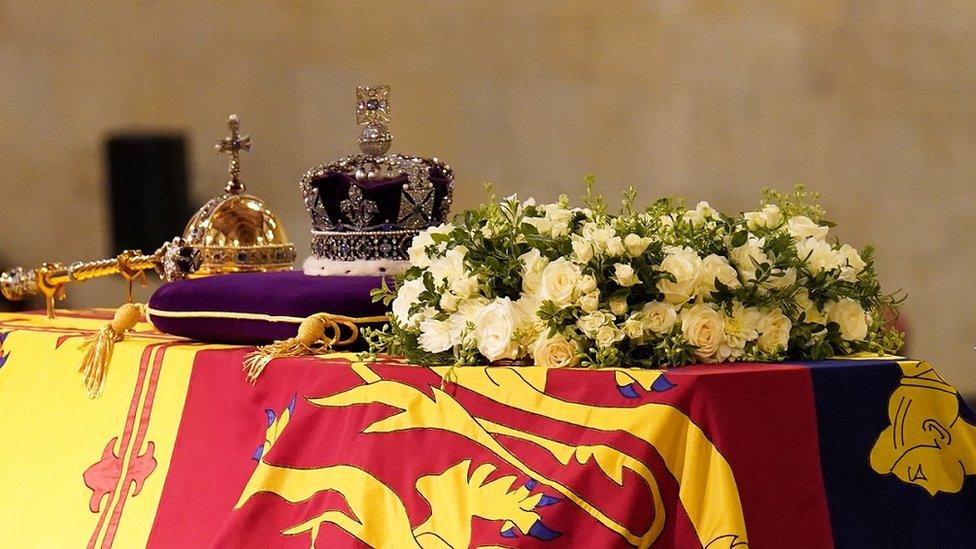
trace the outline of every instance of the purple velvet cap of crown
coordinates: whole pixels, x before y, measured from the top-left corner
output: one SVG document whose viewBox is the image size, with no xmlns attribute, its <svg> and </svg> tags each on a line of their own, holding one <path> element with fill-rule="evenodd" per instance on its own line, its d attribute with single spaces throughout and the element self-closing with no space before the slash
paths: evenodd
<svg viewBox="0 0 976 549">
<path fill-rule="evenodd" d="M 403 175 L 390 179 L 357 182 L 353 176 L 337 171 L 312 180 L 310 184 L 318 191 L 318 198 L 313 211 L 313 230 L 340 230 L 351 225 L 357 225 L 356 221 L 348 217 L 341 207 L 343 200 L 350 196 L 350 188 L 355 185 L 361 190 L 363 200 L 375 202 L 376 210 L 366 225 L 379 226 L 384 229 L 395 228 L 404 213 L 400 211 L 402 203 L 403 186 L 407 181 L 407 176 Z M 429 168 L 429 178 L 434 190 L 431 224 L 435 225 L 445 221 L 448 215 L 446 198 L 450 195 L 451 180 L 436 165 Z"/>
<path fill-rule="evenodd" d="M 309 276 L 297 271 L 280 272 L 237 273 L 171 282 L 160 287 L 149 300 L 149 308 L 155 311 L 186 313 L 244 313 L 302 318 L 323 312 L 354 317 L 380 316 L 386 314 L 386 307 L 381 303 L 372 303 L 370 291 L 381 286 L 382 276 Z M 260 344 L 296 336 L 298 323 L 247 319 L 196 317 L 173 317 L 150 314 L 150 318 L 157 329 L 170 334 L 207 342 L 245 344 Z"/>
</svg>

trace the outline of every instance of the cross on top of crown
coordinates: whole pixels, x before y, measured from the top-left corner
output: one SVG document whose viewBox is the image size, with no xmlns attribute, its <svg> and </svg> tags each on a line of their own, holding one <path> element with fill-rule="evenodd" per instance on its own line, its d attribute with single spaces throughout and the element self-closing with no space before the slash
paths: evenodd
<svg viewBox="0 0 976 549">
<path fill-rule="evenodd" d="M 358 124 L 368 124 L 372 123 L 385 124 L 390 122 L 390 113 L 389 102 L 390 86 L 386 85 L 379 85 L 375 86 L 363 86 L 357 87 L 357 106 L 356 111 Z"/>
<path fill-rule="evenodd" d="M 239 180 L 240 168 L 240 150 L 251 151 L 251 143 L 249 135 L 240 136 L 240 123 L 236 114 L 231 114 L 228 120 L 228 126 L 231 132 L 230 136 L 221 139 L 215 146 L 216 151 L 220 154 L 227 154 L 229 159 L 228 170 L 230 177 L 225 189 L 228 193 L 239 194 L 245 190 L 245 185 Z"/>
</svg>

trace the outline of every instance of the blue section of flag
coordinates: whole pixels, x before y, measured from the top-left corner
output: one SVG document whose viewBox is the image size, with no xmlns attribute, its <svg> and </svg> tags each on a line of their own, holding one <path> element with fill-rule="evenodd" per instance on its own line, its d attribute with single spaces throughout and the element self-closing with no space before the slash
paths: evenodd
<svg viewBox="0 0 976 549">
<path fill-rule="evenodd" d="M 663 374 L 652 383 L 651 389 L 656 392 L 663 392 L 671 389 L 677 385 L 673 383 Z"/>
<path fill-rule="evenodd" d="M 618 386 L 618 390 L 624 397 L 629 398 L 638 398 L 639 395 L 635 388 L 635 383 L 622 386 Z"/>
<path fill-rule="evenodd" d="M 904 483 L 892 474 L 879 474 L 870 467 L 870 452 L 879 436 L 890 423 L 888 415 L 888 400 L 899 385 L 902 375 L 901 366 L 890 360 L 851 361 L 835 360 L 804 364 L 811 370 L 818 420 L 821 465 L 835 545 L 839 548 L 887 547 L 900 548 L 931 547 L 976 547 L 976 477 L 968 477 L 961 492 L 931 495 L 919 486 Z M 960 418 L 975 423 L 972 410 L 960 400 Z"/>
</svg>

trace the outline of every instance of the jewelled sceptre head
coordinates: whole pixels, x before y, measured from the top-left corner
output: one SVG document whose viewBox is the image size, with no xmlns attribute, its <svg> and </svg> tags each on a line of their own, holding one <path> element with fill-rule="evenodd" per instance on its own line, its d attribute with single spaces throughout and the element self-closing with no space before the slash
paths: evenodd
<svg viewBox="0 0 976 549">
<path fill-rule="evenodd" d="M 137 250 L 128 250 L 113 258 L 85 262 L 79 261 L 66 266 L 60 263 L 46 263 L 34 269 L 15 268 L 0 274 L 0 292 L 10 301 L 20 301 L 35 295 L 45 295 L 48 318 L 54 318 L 54 302 L 65 297 L 64 287 L 68 283 L 115 275 L 121 275 L 128 283 L 127 300 L 132 301 L 132 282 L 143 277 L 146 270 L 154 270 L 163 281 L 171 281 L 186 278 L 200 267 L 200 253 L 177 238 L 161 246 L 155 253 L 146 255 Z"/>
</svg>

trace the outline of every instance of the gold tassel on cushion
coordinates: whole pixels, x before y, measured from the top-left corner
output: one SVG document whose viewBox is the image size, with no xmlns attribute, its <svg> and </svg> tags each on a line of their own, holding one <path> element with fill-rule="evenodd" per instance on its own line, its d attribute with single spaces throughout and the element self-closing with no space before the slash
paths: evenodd
<svg viewBox="0 0 976 549">
<path fill-rule="evenodd" d="M 82 374 L 89 398 L 95 399 L 103 392 L 108 366 L 111 360 L 115 342 L 123 341 L 125 331 L 132 329 L 140 320 L 142 316 L 141 306 L 137 304 L 127 303 L 117 310 L 112 320 L 98 332 L 86 338 L 80 348 L 87 349 L 79 369 Z"/>
<path fill-rule="evenodd" d="M 280 340 L 268 345 L 260 346 L 254 351 L 245 356 L 244 365 L 248 381 L 254 383 L 272 359 L 303 357 L 329 352 L 336 346 L 347 345 L 357 341 L 359 334 L 357 323 L 369 323 L 386 322 L 387 316 L 357 318 L 327 313 L 317 313 L 306 318 L 300 325 L 296 336 L 285 340 Z M 342 339 L 341 330 L 343 326 L 349 329 L 349 335 Z"/>
</svg>

